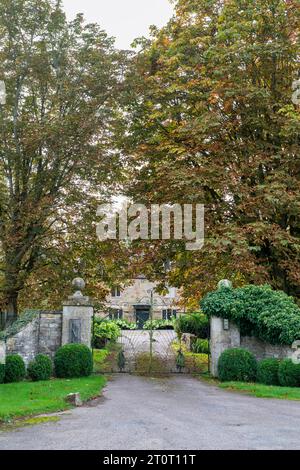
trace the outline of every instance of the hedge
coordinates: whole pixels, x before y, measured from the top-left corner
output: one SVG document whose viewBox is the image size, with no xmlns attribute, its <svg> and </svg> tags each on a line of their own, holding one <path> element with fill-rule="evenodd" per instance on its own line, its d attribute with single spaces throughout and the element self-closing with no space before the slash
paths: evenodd
<svg viewBox="0 0 300 470">
<path fill-rule="evenodd" d="M 299 387 L 300 385 L 300 364 L 294 364 L 291 359 L 286 359 L 281 362 L 279 366 L 278 373 L 279 382 L 281 386 L 294 387 Z"/>
<path fill-rule="evenodd" d="M 0 384 L 4 383 L 5 377 L 5 364 L 0 364 Z"/>
<path fill-rule="evenodd" d="M 206 295 L 201 302 L 201 307 L 203 311 L 208 317 L 215 316 L 229 319 L 233 321 L 238 325 L 243 336 L 250 335 L 272 344 L 278 344 L 291 345 L 295 340 L 300 339 L 300 309 L 295 302 L 293 298 L 281 291 L 274 291 L 269 285 L 259 286 L 250 285 L 242 288 L 233 289 L 223 288 Z"/>
<path fill-rule="evenodd" d="M 277 359 L 273 358 L 267 358 L 269 359 L 265 359 L 258 362 L 257 371 L 257 382 L 267 385 L 279 385 L 278 371 L 280 363 L 281 362 Z"/>
</svg>

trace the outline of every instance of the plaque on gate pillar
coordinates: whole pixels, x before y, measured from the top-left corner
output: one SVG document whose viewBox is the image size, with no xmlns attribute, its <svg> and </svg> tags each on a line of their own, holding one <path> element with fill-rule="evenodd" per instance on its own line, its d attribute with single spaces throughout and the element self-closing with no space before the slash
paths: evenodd
<svg viewBox="0 0 300 470">
<path fill-rule="evenodd" d="M 70 319 L 69 322 L 69 342 L 72 343 L 81 343 L 81 319 Z"/>
</svg>

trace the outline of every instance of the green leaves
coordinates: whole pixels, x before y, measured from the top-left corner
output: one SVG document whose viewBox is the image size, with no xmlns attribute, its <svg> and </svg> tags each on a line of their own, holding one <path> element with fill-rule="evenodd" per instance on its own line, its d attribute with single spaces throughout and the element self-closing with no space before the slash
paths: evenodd
<svg viewBox="0 0 300 470">
<path fill-rule="evenodd" d="M 270 286 L 258 286 L 250 285 L 243 288 L 233 289 L 223 289 L 207 294 L 201 302 L 201 307 L 204 313 L 209 317 L 214 316 L 230 319 L 240 327 L 242 336 L 252 335 L 264 341 L 274 344 L 281 344 L 290 345 L 296 340 L 300 339 L 300 309 L 295 302 L 292 297 L 287 296 L 284 292 L 272 290 Z"/>
<path fill-rule="evenodd" d="M 257 1 L 177 0 L 176 15 L 168 25 L 155 33 L 153 38 L 134 58 L 127 76 L 128 99 L 124 103 L 126 114 L 125 133 L 122 142 L 129 170 L 126 185 L 127 193 L 135 199 L 150 202 L 175 202 L 204 203 L 206 207 L 206 242 L 203 250 L 192 257 L 185 269 L 175 264 L 169 280 L 182 288 L 185 298 L 199 299 L 202 294 L 214 288 L 224 272 L 241 285 L 246 282 L 266 283 L 299 297 L 300 261 L 298 246 L 300 241 L 299 208 L 300 181 L 299 168 L 299 107 L 292 104 L 292 83 L 299 75 L 299 37 L 300 12 L 298 2 L 287 2 L 283 0 Z M 164 244 L 146 257 L 152 265 L 163 251 L 168 251 L 168 257 L 176 258 L 172 244 Z"/>
</svg>

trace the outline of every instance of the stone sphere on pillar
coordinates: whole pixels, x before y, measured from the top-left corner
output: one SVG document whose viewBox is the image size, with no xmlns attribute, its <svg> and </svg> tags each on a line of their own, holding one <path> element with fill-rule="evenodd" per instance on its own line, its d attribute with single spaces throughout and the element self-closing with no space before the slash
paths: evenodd
<svg viewBox="0 0 300 470">
<path fill-rule="evenodd" d="M 76 291 L 74 295 L 77 296 L 82 296 L 82 291 L 85 287 L 85 282 L 82 278 L 78 277 L 74 279 L 73 278 L 72 285 Z"/>
<path fill-rule="evenodd" d="M 222 279 L 224 280 L 220 280 L 218 284 L 218 290 L 226 288 L 228 289 L 232 289 L 233 287 L 232 283 L 231 281 L 227 279 Z"/>
</svg>

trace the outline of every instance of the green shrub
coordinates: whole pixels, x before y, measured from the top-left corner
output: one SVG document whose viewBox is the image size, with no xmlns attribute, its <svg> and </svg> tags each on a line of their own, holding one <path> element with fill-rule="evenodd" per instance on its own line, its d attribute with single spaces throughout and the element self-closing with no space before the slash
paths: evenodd
<svg viewBox="0 0 300 470">
<path fill-rule="evenodd" d="M 293 298 L 281 291 L 275 291 L 269 286 L 260 286 L 250 285 L 242 288 L 232 289 L 224 288 L 207 294 L 201 302 L 201 308 L 206 315 L 227 318 L 235 322 L 240 328 L 242 336 L 251 335 L 272 344 L 282 344 L 291 345 L 295 340 L 300 339 L 300 309 L 295 302 Z"/>
<path fill-rule="evenodd" d="M 244 349 L 236 348 L 225 350 L 221 355 L 218 362 L 218 371 L 219 377 L 221 381 L 237 381 L 248 382 L 255 381 L 256 377 L 257 369 L 257 362 L 253 354 L 248 351 Z"/>
<path fill-rule="evenodd" d="M 60 378 L 67 378 L 87 376 L 91 375 L 93 368 L 93 362 L 92 353 L 90 349 L 86 346 L 81 344 L 67 344 L 58 349 L 55 355 L 54 361 L 55 369 L 56 376 Z"/>
<path fill-rule="evenodd" d="M 112 341 L 110 342 L 115 342 L 121 334 L 121 328 L 117 325 L 115 321 L 111 321 L 99 319 L 95 319 L 94 324 L 94 346 L 98 349 L 105 347 L 106 343 Z"/>
<path fill-rule="evenodd" d="M 209 320 L 207 316 L 201 313 L 192 313 L 188 314 L 181 315 L 176 321 L 175 326 L 176 333 L 180 335 L 180 334 L 187 333 L 193 334 L 200 338 L 204 339 L 208 337 Z"/>
<path fill-rule="evenodd" d="M 4 383 L 5 377 L 5 364 L 0 364 L 0 384 Z"/>
<path fill-rule="evenodd" d="M 151 321 L 151 320 L 146 321 L 143 327 L 144 330 L 150 330 L 152 324 L 152 329 L 155 330 L 159 330 L 174 329 L 174 327 L 175 319 L 165 320 L 159 319 L 155 319 Z"/>
<path fill-rule="evenodd" d="M 196 353 L 197 354 L 209 354 L 209 341 L 206 339 L 197 338 L 192 344 L 192 352 Z"/>
<path fill-rule="evenodd" d="M 279 384 L 282 386 L 293 387 L 299 387 L 300 385 L 300 364 L 294 364 L 291 359 L 285 359 L 280 363 L 278 371 Z"/>
<path fill-rule="evenodd" d="M 133 322 L 130 322 L 124 319 L 116 319 L 114 320 L 110 320 L 110 322 L 115 324 L 122 330 L 136 330 L 137 328 L 137 324 Z"/>
<path fill-rule="evenodd" d="M 26 369 L 25 364 L 22 357 L 16 354 L 17 355 L 9 355 L 6 357 L 5 370 L 5 380 L 4 378 L 5 383 L 19 382 L 20 381 L 24 379 L 26 374 Z"/>
<path fill-rule="evenodd" d="M 278 371 L 280 363 L 279 359 L 270 358 L 269 359 L 265 359 L 258 362 L 257 369 L 257 382 L 267 385 L 279 385 Z"/>
<path fill-rule="evenodd" d="M 28 367 L 27 372 L 28 376 L 30 377 L 32 381 L 44 381 L 49 380 L 52 374 L 52 364 L 51 359 L 47 356 L 39 353 L 33 361 L 31 361 Z"/>
</svg>

